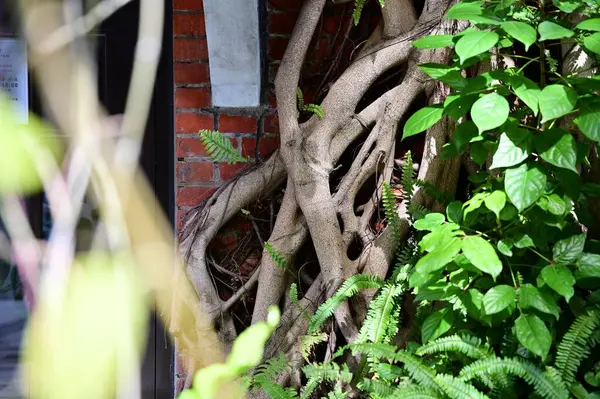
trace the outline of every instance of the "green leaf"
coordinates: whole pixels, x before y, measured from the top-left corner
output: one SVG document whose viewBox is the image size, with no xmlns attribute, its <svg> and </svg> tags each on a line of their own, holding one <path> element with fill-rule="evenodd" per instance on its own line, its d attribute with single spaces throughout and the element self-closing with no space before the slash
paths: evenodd
<svg viewBox="0 0 600 399">
<path fill-rule="evenodd" d="M 515 166 L 528 158 L 531 152 L 533 137 L 529 131 L 516 128 L 503 133 L 500 136 L 498 147 L 494 154 L 491 169 L 498 168 Z"/>
<path fill-rule="evenodd" d="M 574 294 L 574 289 L 573 287 L 576 281 L 571 272 L 566 266 L 560 265 L 548 265 L 541 270 L 541 275 L 545 283 L 556 292 L 565 297 L 567 303 Z"/>
<path fill-rule="evenodd" d="M 534 247 L 535 245 L 533 241 L 529 235 L 520 233 L 522 234 L 516 234 L 514 245 L 518 248 L 522 249 L 523 248 Z"/>
<path fill-rule="evenodd" d="M 469 95 L 459 94 L 450 94 L 446 99 L 444 103 L 444 113 L 452 118 L 457 121 L 466 114 L 471 108 L 474 102 L 478 99 L 478 95 L 474 94 Z M 473 123 L 470 121 L 464 121 L 460 126 L 466 123 Z M 475 132 L 477 135 L 477 131 L 475 128 Z"/>
<path fill-rule="evenodd" d="M 468 59 L 487 51 L 495 45 L 499 40 L 499 36 L 497 33 L 490 31 L 473 31 L 461 37 L 455 45 L 455 50 L 459 57 L 461 64 L 465 62 Z"/>
<path fill-rule="evenodd" d="M 584 135 L 591 140 L 598 142 L 600 142 L 600 102 L 596 99 L 582 99 L 580 102 L 579 113 L 577 117 L 574 121 Z"/>
<path fill-rule="evenodd" d="M 404 127 L 403 135 L 402 139 L 418 134 L 430 128 L 442 118 L 443 114 L 443 108 L 439 105 L 435 105 L 422 108 L 411 116 L 407 121 Z"/>
<path fill-rule="evenodd" d="M 561 117 L 569 113 L 574 109 L 577 102 L 577 94 L 574 90 L 562 85 L 553 84 L 545 87 L 540 94 L 539 102 L 539 106 L 542 116 L 542 123 Z"/>
<path fill-rule="evenodd" d="M 445 308 L 447 309 L 442 309 L 431 314 L 427 317 L 423 323 L 421 331 L 422 343 L 426 343 L 439 337 L 451 328 L 454 320 L 454 315 L 451 309 Z"/>
<path fill-rule="evenodd" d="M 522 314 L 515 322 L 515 329 L 517 338 L 522 345 L 530 351 L 544 359 L 547 355 L 551 346 L 551 334 L 543 321 L 538 316 L 531 314 Z"/>
<path fill-rule="evenodd" d="M 577 173 L 577 148 L 576 143 L 572 135 L 566 130 L 556 128 L 540 132 L 536 137 L 535 142 L 536 149 L 541 158 L 552 165 L 570 170 Z"/>
<path fill-rule="evenodd" d="M 413 225 L 415 229 L 420 230 L 431 230 L 445 222 L 445 215 L 438 213 L 429 213 L 423 218 L 416 221 Z"/>
<path fill-rule="evenodd" d="M 539 99 L 541 91 L 539 87 L 536 83 L 529 79 L 523 76 L 517 75 L 510 78 L 510 83 L 515 93 L 533 112 L 537 116 L 539 109 Z"/>
<path fill-rule="evenodd" d="M 546 197 L 547 201 L 546 207 L 548 211 L 554 215 L 558 216 L 562 216 L 568 211 L 567 204 L 563 198 L 556 194 L 552 194 Z"/>
<path fill-rule="evenodd" d="M 462 220 L 462 206 L 463 204 L 459 201 L 454 201 L 447 205 L 446 212 L 449 221 L 456 223 L 460 223 Z"/>
<path fill-rule="evenodd" d="M 593 31 L 600 31 L 600 18 L 595 18 L 591 19 L 585 20 L 576 25 L 576 29 L 586 30 Z"/>
<path fill-rule="evenodd" d="M 571 13 L 575 11 L 580 7 L 582 6 L 582 5 L 581 1 L 575 0 L 553 0 L 553 4 L 560 10 L 566 13 Z"/>
<path fill-rule="evenodd" d="M 502 29 L 510 35 L 524 44 L 527 51 L 531 45 L 535 43 L 537 39 L 537 33 L 535 29 L 531 26 L 523 22 L 509 21 L 511 22 L 506 22 L 501 25 Z"/>
<path fill-rule="evenodd" d="M 593 34 L 589 36 L 584 37 L 583 42 L 584 46 L 589 50 L 597 54 L 600 54 L 600 32 Z"/>
<path fill-rule="evenodd" d="M 417 271 L 423 275 L 426 275 L 442 268 L 449 263 L 453 261 L 460 251 L 461 247 L 461 240 L 456 237 L 451 237 L 442 241 L 430 252 L 426 255 L 420 258 L 415 267 Z"/>
<path fill-rule="evenodd" d="M 574 32 L 559 25 L 555 23 L 548 21 L 544 21 L 538 25 L 538 29 L 540 36 L 540 41 L 553 40 L 570 37 L 574 35 Z"/>
<path fill-rule="evenodd" d="M 507 169 L 505 173 L 505 192 L 510 200 L 521 213 L 528 207 L 535 203 L 541 196 L 545 189 L 547 180 L 546 176 L 536 164 L 524 164 L 515 168 Z"/>
<path fill-rule="evenodd" d="M 506 238 L 498 241 L 497 245 L 498 251 L 506 256 L 511 257 L 513 256 L 512 248 L 514 244 L 511 238 Z"/>
<path fill-rule="evenodd" d="M 540 292 L 537 287 L 531 284 L 524 284 L 519 287 L 519 306 L 523 309 L 527 309 L 532 308 L 554 316 L 558 319 L 560 309 L 556 302 L 552 296 Z"/>
<path fill-rule="evenodd" d="M 434 63 L 424 63 L 426 64 L 421 64 L 417 66 L 421 70 L 434 79 L 438 80 L 442 77 L 453 71 L 460 71 L 457 67 L 444 64 Z"/>
<path fill-rule="evenodd" d="M 482 7 L 485 3 L 482 1 L 475 1 L 473 2 L 461 2 L 456 4 L 449 9 L 446 15 L 447 20 L 448 19 L 467 20 L 468 17 L 474 15 L 480 15 L 483 11 Z"/>
<path fill-rule="evenodd" d="M 477 164 L 481 166 L 487 160 L 489 151 L 483 142 L 479 141 L 475 142 L 471 145 L 470 154 L 470 158 Z"/>
<path fill-rule="evenodd" d="M 411 44 L 415 47 L 423 49 L 432 49 L 441 48 L 449 46 L 453 46 L 454 44 L 453 40 L 454 36 L 450 35 L 432 35 L 428 36 L 418 39 Z"/>
<path fill-rule="evenodd" d="M 472 288 L 466 292 L 462 294 L 460 298 L 467 311 L 468 315 L 476 319 L 480 319 L 483 314 L 483 294 L 476 289 Z"/>
<path fill-rule="evenodd" d="M 473 265 L 482 271 L 491 275 L 495 278 L 502 272 L 502 264 L 492 245 L 480 236 L 467 236 L 462 239 L 462 249 L 465 256 Z"/>
<path fill-rule="evenodd" d="M 578 280 L 584 278 L 596 278 L 600 277 L 600 255 L 587 253 L 583 253 L 577 261 L 577 265 L 576 276 Z"/>
<path fill-rule="evenodd" d="M 575 262 L 577 258 L 583 251 L 585 243 L 586 238 L 586 234 L 574 235 L 565 239 L 558 241 L 555 245 L 553 249 L 553 260 L 558 263 L 571 264 Z"/>
<path fill-rule="evenodd" d="M 485 204 L 488 209 L 495 213 L 498 219 L 500 218 L 500 213 L 506 204 L 506 195 L 503 191 L 497 190 L 493 192 L 483 200 Z"/>
<path fill-rule="evenodd" d="M 514 288 L 510 286 L 506 285 L 497 285 L 489 290 L 483 297 L 483 303 L 484 311 L 486 315 L 491 315 L 500 312 L 508 307 L 515 302 L 516 298 L 516 292 Z"/>
<path fill-rule="evenodd" d="M 482 97 L 473 104 L 471 111 L 471 116 L 473 121 L 478 128 L 480 133 L 484 131 L 493 129 L 498 127 L 505 123 L 508 118 L 510 110 L 508 102 L 504 97 L 495 93 L 491 93 Z"/>
</svg>

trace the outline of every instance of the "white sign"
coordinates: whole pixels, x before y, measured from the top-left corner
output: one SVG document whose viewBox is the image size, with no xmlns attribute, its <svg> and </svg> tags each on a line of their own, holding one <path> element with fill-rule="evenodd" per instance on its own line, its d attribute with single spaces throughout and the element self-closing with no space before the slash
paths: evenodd
<svg viewBox="0 0 600 399">
<path fill-rule="evenodd" d="M 0 38 L 0 89 L 6 93 L 14 106 L 18 121 L 23 124 L 28 124 L 29 103 L 28 96 L 28 75 L 26 46 L 21 40 L 13 38 Z"/>
</svg>

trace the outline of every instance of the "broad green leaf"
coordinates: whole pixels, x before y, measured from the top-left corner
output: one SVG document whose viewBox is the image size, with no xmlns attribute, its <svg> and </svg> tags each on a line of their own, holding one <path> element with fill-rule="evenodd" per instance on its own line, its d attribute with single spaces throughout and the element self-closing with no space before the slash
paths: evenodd
<svg viewBox="0 0 600 399">
<path fill-rule="evenodd" d="M 567 303 L 574 294 L 574 289 L 573 287 L 576 281 L 571 272 L 566 266 L 555 264 L 557 265 L 549 265 L 543 268 L 541 272 L 541 275 L 545 283 L 556 292 L 565 297 Z"/>
<path fill-rule="evenodd" d="M 531 149 L 533 137 L 531 133 L 524 129 L 513 129 L 501 134 L 500 137 L 498 147 L 494 154 L 491 169 L 505 167 L 509 167 L 517 165 L 528 158 L 531 152 Z"/>
<path fill-rule="evenodd" d="M 545 87 L 540 94 L 539 102 L 539 106 L 542 117 L 542 123 L 565 115 L 569 113 L 574 109 L 577 102 L 577 94 L 574 90 L 562 85 L 553 84 Z"/>
<path fill-rule="evenodd" d="M 575 262 L 577 258 L 583 251 L 587 235 L 585 234 L 574 235 L 565 239 L 558 241 L 555 245 L 553 249 L 553 260 L 558 263 L 571 264 Z"/>
<path fill-rule="evenodd" d="M 446 212 L 449 221 L 456 223 L 460 223 L 462 220 L 462 206 L 463 204 L 459 201 L 454 201 L 447 205 Z"/>
<path fill-rule="evenodd" d="M 582 253 L 577 262 L 577 266 L 578 268 L 575 275 L 578 280 L 584 278 L 600 278 L 600 255 L 588 253 Z"/>
<path fill-rule="evenodd" d="M 541 169 L 536 164 L 524 164 L 518 167 L 507 169 L 505 173 L 505 192 L 510 200 L 520 212 L 532 205 L 539 199 L 545 190 L 547 178 Z"/>
<path fill-rule="evenodd" d="M 482 1 L 476 1 L 472 2 L 461 2 L 456 4 L 449 9 L 446 15 L 446 18 L 449 19 L 466 20 L 468 16 L 475 15 L 480 15 L 483 11 L 482 6 L 483 8 L 484 2 Z"/>
<path fill-rule="evenodd" d="M 506 256 L 511 257 L 513 256 L 512 248 L 514 244 L 512 239 L 508 238 L 504 238 L 504 239 L 499 240 L 497 244 L 498 251 Z"/>
<path fill-rule="evenodd" d="M 517 234 L 514 243 L 515 247 L 522 249 L 523 248 L 534 247 L 535 245 L 533 241 L 529 235 L 525 234 Z"/>
<path fill-rule="evenodd" d="M 486 240 L 479 236 L 467 236 L 462 239 L 462 249 L 465 256 L 473 265 L 482 271 L 489 274 L 495 278 L 502 272 L 502 264 L 492 245 Z"/>
<path fill-rule="evenodd" d="M 472 144 L 470 150 L 470 158 L 477 164 L 481 166 L 487 160 L 489 151 L 485 144 L 481 141 L 477 141 Z"/>
<path fill-rule="evenodd" d="M 443 108 L 439 105 L 435 105 L 422 108 L 411 116 L 407 121 L 404 127 L 403 135 L 402 139 L 418 134 L 430 128 L 442 118 L 443 114 Z"/>
<path fill-rule="evenodd" d="M 452 143 L 455 147 L 458 152 L 461 152 L 465 150 L 471 140 L 478 135 L 478 131 L 476 125 L 471 121 L 466 121 L 457 126 L 452 136 Z"/>
<path fill-rule="evenodd" d="M 503 221 L 511 221 L 518 217 L 518 210 L 510 203 L 505 206 L 505 208 L 501 211 L 500 218 Z"/>
<path fill-rule="evenodd" d="M 517 75 L 510 78 L 510 83 L 515 93 L 533 112 L 537 116 L 539 109 L 539 100 L 541 91 L 539 87 L 536 83 L 529 79 L 523 76 Z"/>
<path fill-rule="evenodd" d="M 450 94 L 446 99 L 444 103 L 444 113 L 452 118 L 457 121 L 466 114 L 471 108 L 474 102 L 478 100 L 478 95 L 473 94 L 469 95 L 459 94 Z M 463 125 L 468 122 L 472 124 L 472 121 L 467 121 L 458 126 Z M 475 130 L 476 135 L 478 130 Z"/>
<path fill-rule="evenodd" d="M 424 275 L 426 275 L 443 268 L 444 266 L 453 261 L 460 251 L 461 247 L 461 240 L 456 237 L 451 237 L 438 245 L 435 249 L 419 259 L 415 267 L 418 272 Z"/>
<path fill-rule="evenodd" d="M 600 142 L 600 101 L 596 99 L 591 100 L 589 99 L 582 99 L 580 102 L 580 106 L 578 115 L 574 121 L 584 135 L 591 140 L 598 142 Z"/>
<path fill-rule="evenodd" d="M 517 338 L 522 345 L 528 350 L 544 359 L 547 355 L 551 346 L 551 334 L 543 321 L 538 316 L 531 314 L 522 314 L 515 322 L 515 330 Z"/>
<path fill-rule="evenodd" d="M 432 49 L 441 48 L 454 45 L 453 38 L 455 36 L 449 35 L 433 35 L 429 36 L 426 36 L 415 41 L 411 44 L 415 47 L 423 49 Z"/>
<path fill-rule="evenodd" d="M 464 306 L 470 316 L 476 319 L 480 319 L 483 314 L 483 294 L 476 289 L 472 288 L 465 292 L 459 297 Z"/>
<path fill-rule="evenodd" d="M 503 191 L 497 190 L 493 192 L 483 200 L 485 204 L 488 209 L 495 213 L 498 219 L 500 218 L 500 213 L 506 204 L 506 195 Z"/>
<path fill-rule="evenodd" d="M 498 6 L 503 9 L 509 7 L 515 3 L 516 3 L 517 0 L 500 0 L 500 4 Z"/>
<path fill-rule="evenodd" d="M 496 128 L 502 125 L 508 119 L 510 108 L 507 100 L 499 94 L 491 93 L 482 97 L 474 103 L 471 109 L 471 116 L 473 121 L 478 128 L 480 133 L 482 132 Z"/>
<path fill-rule="evenodd" d="M 515 302 L 516 298 L 516 292 L 514 288 L 510 286 L 506 285 L 497 285 L 489 290 L 483 297 L 483 301 L 484 313 L 487 315 L 491 315 L 500 312 L 508 307 Z"/>
<path fill-rule="evenodd" d="M 431 230 L 445 222 L 445 215 L 438 213 L 429 213 L 423 218 L 416 221 L 413 225 L 415 229 L 420 230 Z"/>
<path fill-rule="evenodd" d="M 423 323 L 421 331 L 422 342 L 425 343 L 439 337 L 448 331 L 452 326 L 454 319 L 454 315 L 451 309 L 445 308 L 447 309 L 442 309 L 431 314 L 427 317 Z"/>
<path fill-rule="evenodd" d="M 574 35 L 574 32 L 559 25 L 555 23 L 548 21 L 544 21 L 539 24 L 538 29 L 540 36 L 540 41 L 553 40 L 570 37 Z"/>
<path fill-rule="evenodd" d="M 600 33 L 600 18 L 591 18 L 593 19 L 588 19 L 583 21 L 576 25 L 576 29 L 586 30 L 593 31 L 599 31 Z"/>
<path fill-rule="evenodd" d="M 457 67 L 444 64 L 434 63 L 426 63 L 416 66 L 421 70 L 434 79 L 438 79 L 443 76 L 452 71 L 460 71 Z"/>
<path fill-rule="evenodd" d="M 546 209 L 551 213 L 558 216 L 562 216 L 567 213 L 568 209 L 568 205 L 563 198 L 556 194 L 552 194 L 549 196 L 545 197 L 547 200 Z"/>
<path fill-rule="evenodd" d="M 446 223 L 441 225 L 436 228 L 430 233 L 424 236 L 419 243 L 420 248 L 424 251 L 431 252 L 438 248 L 444 247 L 448 242 L 451 239 L 462 233 L 459 229 L 459 226 L 453 223 Z"/>
<path fill-rule="evenodd" d="M 553 0 L 553 4 L 560 10 L 567 13 L 571 13 L 575 11 L 580 7 L 582 6 L 582 2 L 578 0 Z"/>
<path fill-rule="evenodd" d="M 533 308 L 545 313 L 555 316 L 558 320 L 560 309 L 555 300 L 549 295 L 538 290 L 538 288 L 531 284 L 524 284 L 519 287 L 519 304 L 522 309 Z"/>
<path fill-rule="evenodd" d="M 459 57 L 462 64 L 468 59 L 487 51 L 495 45 L 499 40 L 499 36 L 497 33 L 490 31 L 473 31 L 461 37 L 455 45 L 455 50 Z"/>
<path fill-rule="evenodd" d="M 600 54 L 600 32 L 593 34 L 589 36 L 584 37 L 583 43 L 585 47 L 586 48 L 591 51 L 597 54 Z"/>
<path fill-rule="evenodd" d="M 556 128 L 540 132 L 536 137 L 535 142 L 536 149 L 541 158 L 552 165 L 570 170 L 577 173 L 576 162 L 577 164 L 577 148 L 576 143 L 572 135 L 567 130 Z"/>
<path fill-rule="evenodd" d="M 509 21 L 511 22 L 506 22 L 501 25 L 502 29 L 510 35 L 524 44 L 527 51 L 531 45 L 535 43 L 537 39 L 537 33 L 535 29 L 531 26 L 523 22 Z"/>
<path fill-rule="evenodd" d="M 472 197 L 472 198 L 466 201 L 463 206 L 464 209 L 463 214 L 463 219 L 467 217 L 469 213 L 470 213 L 476 210 L 483 204 L 483 200 L 490 194 L 486 192 L 480 192 L 476 194 Z"/>
</svg>

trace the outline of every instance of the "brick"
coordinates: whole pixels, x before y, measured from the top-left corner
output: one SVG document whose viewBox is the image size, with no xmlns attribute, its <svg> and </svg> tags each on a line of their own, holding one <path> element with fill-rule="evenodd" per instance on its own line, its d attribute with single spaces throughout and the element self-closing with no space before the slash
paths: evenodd
<svg viewBox="0 0 600 399">
<path fill-rule="evenodd" d="M 179 14 L 175 13 L 173 16 L 173 34 L 178 35 L 182 35 L 197 36 L 206 34 L 204 14 L 200 13 L 188 14 Z"/>
<path fill-rule="evenodd" d="M 329 57 L 331 53 L 331 49 L 329 44 L 329 40 L 326 38 L 320 38 L 314 47 L 310 58 L 316 60 L 320 61 L 324 60 Z"/>
<path fill-rule="evenodd" d="M 297 13 L 269 13 L 268 18 L 268 34 L 283 34 L 287 35 L 291 34 L 295 25 L 298 15 Z"/>
<path fill-rule="evenodd" d="M 176 147 L 176 158 L 193 157 L 208 157 L 205 147 L 199 137 L 178 137 Z M 233 146 L 237 148 L 237 140 L 234 138 L 229 138 Z"/>
<path fill-rule="evenodd" d="M 211 106 L 211 93 L 210 88 L 177 88 L 175 92 L 175 108 L 207 108 Z"/>
<path fill-rule="evenodd" d="M 177 162 L 176 169 L 177 183 L 208 183 L 213 181 L 214 173 L 213 163 L 209 161 L 200 161 L 196 162 Z"/>
<path fill-rule="evenodd" d="M 180 11 L 203 11 L 203 0 L 173 0 L 173 10 Z"/>
<path fill-rule="evenodd" d="M 269 0 L 269 8 L 279 10 L 300 10 L 300 9 L 302 5 L 302 0 Z"/>
<path fill-rule="evenodd" d="M 267 101 L 270 107 L 274 109 L 278 108 L 277 107 L 276 94 L 274 89 L 270 89 L 267 96 Z"/>
<path fill-rule="evenodd" d="M 214 119 L 213 115 L 209 114 L 198 113 L 189 113 L 177 113 L 175 122 L 176 128 L 176 133 L 199 133 L 200 130 L 214 130 Z"/>
<path fill-rule="evenodd" d="M 221 114 L 218 118 L 218 130 L 223 133 L 257 133 L 257 121 L 256 117 L 250 116 L 242 116 Z"/>
<path fill-rule="evenodd" d="M 231 251 L 237 247 L 237 235 L 234 233 L 226 233 L 224 234 L 219 234 L 213 241 L 209 246 L 217 252 L 225 253 Z"/>
<path fill-rule="evenodd" d="M 271 115 L 267 115 L 264 117 L 263 126 L 263 131 L 266 133 L 279 133 L 279 126 L 278 115 L 276 114 L 269 114 Z"/>
<path fill-rule="evenodd" d="M 173 40 L 174 52 L 174 61 L 208 61 L 208 53 L 207 42 L 205 38 L 176 38 Z"/>
<path fill-rule="evenodd" d="M 176 84 L 197 84 L 210 83 L 209 67 L 208 63 L 174 63 L 174 80 Z"/>
<path fill-rule="evenodd" d="M 177 192 L 176 201 L 178 206 L 195 206 L 199 204 L 203 201 L 210 197 L 215 191 L 216 193 L 216 188 L 212 187 L 185 186 L 183 187 L 178 187 Z"/>
<path fill-rule="evenodd" d="M 258 152 L 259 150 L 259 157 L 265 157 L 273 153 L 279 146 L 279 138 L 275 137 L 262 137 L 259 141 Z M 242 138 L 242 156 L 247 156 L 254 157 L 256 149 L 256 138 Z"/>
<path fill-rule="evenodd" d="M 221 180 L 224 181 L 230 180 L 237 175 L 240 171 L 246 169 L 247 165 L 243 163 L 231 164 L 223 163 L 218 164 L 218 168 L 220 175 Z"/>
<path fill-rule="evenodd" d="M 284 54 L 288 44 L 288 39 L 284 38 L 272 37 L 268 39 L 268 53 L 271 60 L 281 60 Z"/>
<path fill-rule="evenodd" d="M 334 14 L 332 15 L 325 15 L 323 23 L 323 30 L 328 34 L 339 34 L 343 37 L 348 27 L 352 20 L 350 15 L 340 14 Z"/>
</svg>

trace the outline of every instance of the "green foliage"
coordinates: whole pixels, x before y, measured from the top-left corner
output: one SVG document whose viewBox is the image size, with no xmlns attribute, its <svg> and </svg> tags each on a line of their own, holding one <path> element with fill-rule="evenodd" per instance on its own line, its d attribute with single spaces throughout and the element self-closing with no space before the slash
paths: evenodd
<svg viewBox="0 0 600 399">
<path fill-rule="evenodd" d="M 299 111 L 309 112 L 315 114 L 320 119 L 324 119 L 324 112 L 323 108 L 319 105 L 315 104 L 305 104 L 303 94 L 300 88 L 297 88 L 297 106 Z"/>
<path fill-rule="evenodd" d="M 269 255 L 275 264 L 282 269 L 287 269 L 288 267 L 288 263 L 284 256 L 269 242 L 265 242 L 264 248 L 265 250 Z M 296 293 L 297 295 L 297 290 Z"/>
<path fill-rule="evenodd" d="M 249 161 L 240 155 L 238 151 L 233 146 L 229 138 L 228 138 L 219 132 L 207 130 L 202 130 L 200 133 L 200 138 L 212 160 L 216 162 L 227 162 L 228 164 L 239 163 L 245 163 Z"/>
</svg>

